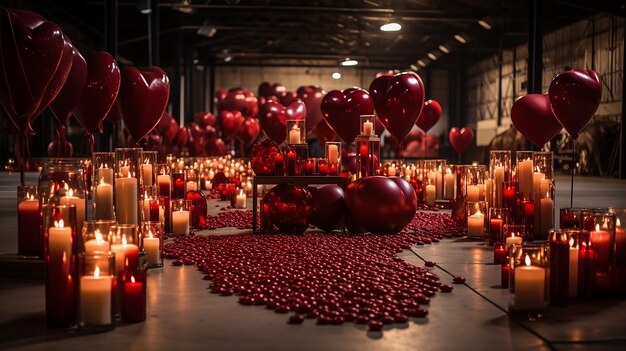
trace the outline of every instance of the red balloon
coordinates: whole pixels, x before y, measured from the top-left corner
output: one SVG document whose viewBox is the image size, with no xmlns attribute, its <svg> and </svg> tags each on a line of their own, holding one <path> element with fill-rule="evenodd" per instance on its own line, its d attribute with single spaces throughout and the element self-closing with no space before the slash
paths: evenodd
<svg viewBox="0 0 626 351">
<path fill-rule="evenodd" d="M 57 96 L 63 87 L 70 72 L 73 62 L 73 54 L 74 48 L 71 42 L 67 36 L 63 36 L 64 42 L 63 54 L 54 75 L 47 86 L 38 108 L 33 117 L 37 117 L 42 112 L 46 109 Z"/>
<path fill-rule="evenodd" d="M 234 111 L 221 111 L 220 114 L 222 126 L 222 132 L 224 136 L 230 139 L 238 132 L 245 120 L 240 111 Z"/>
<path fill-rule="evenodd" d="M 3 7 L 0 11 L 0 39 L 2 51 L 0 58 L 0 69 L 3 73 L 3 79 L 0 79 L 0 102 L 15 128 L 22 132 L 28 132 L 32 130 L 30 123 L 41 104 L 49 84 L 54 77 L 64 52 L 65 42 L 60 28 L 52 22 L 44 21 L 36 14 L 22 18 L 17 14 Z M 62 86 L 63 82 L 57 82 L 54 84 Z M 49 103 L 49 98 L 44 104 Z M 35 25 L 32 29 L 29 25 Z"/>
<path fill-rule="evenodd" d="M 188 142 L 189 138 L 189 134 L 187 128 L 183 127 L 179 128 L 173 142 L 173 144 L 179 147 L 179 148 L 183 148 Z"/>
<path fill-rule="evenodd" d="M 270 138 L 278 144 L 281 144 L 286 138 L 286 120 L 288 119 L 301 120 L 306 118 L 306 107 L 302 101 L 298 99 L 287 107 L 284 106 L 275 100 L 269 100 L 261 107 L 259 115 L 259 120 L 263 129 L 269 138 Z"/>
<path fill-rule="evenodd" d="M 86 84 L 81 95 L 76 105 L 73 110 L 74 115 L 86 132 L 92 133 L 97 129 L 101 129 L 103 120 L 107 115 L 110 109 L 115 101 L 119 91 L 121 78 L 118 66 L 114 58 L 109 54 L 105 52 L 97 52 L 90 56 L 87 63 L 88 70 Z"/>
<path fill-rule="evenodd" d="M 217 111 L 221 111 L 224 107 L 222 106 L 228 92 L 226 90 L 222 89 L 218 89 L 215 93 L 214 100 L 215 107 Z"/>
<path fill-rule="evenodd" d="M 323 118 L 323 115 L 321 109 L 321 103 L 325 93 L 322 89 L 317 90 L 310 87 L 306 87 L 306 89 L 303 89 L 298 93 L 298 97 L 303 101 L 306 107 L 307 112 L 306 119 L 306 127 L 307 133 L 313 133 L 314 130 Z"/>
<path fill-rule="evenodd" d="M 79 97 L 82 93 L 87 79 L 87 63 L 77 48 L 73 46 L 72 53 L 72 61 L 71 68 L 62 88 L 50 105 L 50 109 L 57 120 L 61 125 L 64 125 L 78 101 Z"/>
<path fill-rule="evenodd" d="M 324 143 L 328 141 L 336 141 L 337 139 L 337 135 L 333 129 L 329 126 L 325 120 L 321 120 L 315 128 L 314 128 L 313 132 L 315 136 L 320 142 L 320 143 Z"/>
<path fill-rule="evenodd" d="M 264 204 L 268 204 L 269 212 L 269 221 L 279 229 L 283 234 L 301 234 L 308 228 L 309 222 L 309 218 L 312 207 L 312 196 L 305 186 L 283 183 L 276 186 L 267 193 L 263 198 Z"/>
<path fill-rule="evenodd" d="M 311 217 L 311 224 L 325 231 L 330 231 L 343 228 L 345 221 L 345 212 L 348 210 L 344 198 L 344 191 L 340 186 L 333 184 L 327 184 L 318 187 L 313 196 L 313 203 Z"/>
<path fill-rule="evenodd" d="M 285 93 L 279 97 L 280 103 L 284 105 L 284 106 L 288 106 L 289 105 L 298 99 L 298 95 L 294 92 L 290 92 L 292 91 Z"/>
<path fill-rule="evenodd" d="M 245 108 L 243 112 L 242 110 L 242 114 L 246 117 L 256 117 L 258 113 L 259 107 L 257 98 L 252 92 L 246 91 L 245 96 Z"/>
<path fill-rule="evenodd" d="M 377 114 L 391 135 L 399 141 L 402 141 L 411 130 L 422 110 L 424 103 L 425 90 L 424 85 L 421 79 L 416 73 L 410 72 L 398 73 L 390 79 L 388 75 L 383 75 L 375 79 L 370 86 L 370 92 L 372 95 Z"/>
<path fill-rule="evenodd" d="M 202 126 L 213 126 L 215 123 L 216 119 L 214 115 L 212 113 L 208 112 L 198 112 L 196 115 L 195 119 L 197 123 L 198 123 Z"/>
<path fill-rule="evenodd" d="M 286 88 L 280 83 L 274 83 L 272 84 L 268 82 L 263 82 L 259 85 L 258 90 L 258 96 L 266 99 L 270 97 L 271 96 L 279 96 L 285 93 L 286 92 Z"/>
<path fill-rule="evenodd" d="M 119 101 L 125 126 L 130 134 L 137 143 L 156 127 L 160 120 L 167 105 L 169 94 L 170 85 L 168 75 L 159 67 L 153 66 L 141 71 L 135 67 L 127 66 L 122 71 L 123 82 Z"/>
<path fill-rule="evenodd" d="M 55 139 L 50 142 L 48 146 L 47 151 L 49 157 L 60 157 L 60 155 L 62 155 L 60 148 L 60 144 L 59 140 Z M 67 140 L 65 140 L 65 144 L 64 157 L 72 157 L 73 151 L 73 146 L 71 142 Z"/>
<path fill-rule="evenodd" d="M 442 114 L 442 109 L 439 103 L 435 100 L 427 100 L 424 104 L 422 111 L 418 117 L 416 124 L 422 131 L 427 132 L 438 122 Z"/>
<path fill-rule="evenodd" d="M 362 178 L 349 184 L 346 190 L 346 202 L 351 215 L 355 222 L 366 230 L 375 234 L 381 234 L 398 233 L 413 219 L 417 205 L 414 189 L 401 178 L 394 179 L 381 176 L 371 176 L 373 177 Z"/>
<path fill-rule="evenodd" d="M 325 119 L 328 124 L 341 138 L 346 144 L 351 144 L 360 132 L 360 115 L 372 115 L 374 111 L 374 105 L 370 96 L 366 90 L 358 88 L 350 88 L 343 91 L 334 90 L 329 92 L 323 97 L 321 105 L 321 110 Z"/>
<path fill-rule="evenodd" d="M 231 88 L 226 94 L 223 100 L 218 105 L 218 111 L 226 110 L 227 111 L 232 111 L 236 110 L 241 112 L 245 116 L 255 116 L 258 112 L 258 101 L 256 97 L 250 92 L 245 89 L 241 88 Z"/>
<path fill-rule="evenodd" d="M 190 190 L 185 194 L 185 198 L 191 201 L 191 208 L 190 212 L 191 222 L 193 228 L 204 228 L 206 225 L 206 219 L 208 210 L 206 197 L 202 191 L 196 190 Z"/>
<path fill-rule="evenodd" d="M 269 139 L 254 144 L 250 152 L 250 161 L 251 167 L 255 174 L 259 176 L 275 175 L 275 156 L 281 153 L 281 152 L 276 143 Z"/>
<path fill-rule="evenodd" d="M 538 147 L 541 147 L 555 136 L 561 131 L 562 127 L 552 112 L 548 95 L 536 94 L 529 94 L 518 99 L 513 105 L 511 111 L 511 115 L 512 123 L 518 131 Z"/>
<path fill-rule="evenodd" d="M 258 119 L 251 117 L 246 117 L 244 122 L 239 131 L 237 137 L 242 141 L 245 146 L 249 146 L 259 135 L 261 131 L 260 123 Z"/>
<path fill-rule="evenodd" d="M 449 140 L 452 146 L 458 154 L 463 153 L 471 144 L 474 138 L 474 131 L 470 128 L 462 128 L 460 131 L 457 127 L 452 127 L 449 132 Z"/>
<path fill-rule="evenodd" d="M 597 110 L 601 101 L 602 91 L 602 84 L 599 75 L 594 70 L 570 70 L 559 74 L 552 81 L 549 88 L 549 95 L 552 111 L 558 120 L 567 131 L 571 137 L 576 138 L 582 129 L 586 127 Z"/>
<path fill-rule="evenodd" d="M 226 146 L 223 140 L 219 138 L 212 138 L 210 139 L 209 139 L 205 146 L 205 148 L 207 156 L 221 156 L 226 154 L 227 152 Z"/>
</svg>

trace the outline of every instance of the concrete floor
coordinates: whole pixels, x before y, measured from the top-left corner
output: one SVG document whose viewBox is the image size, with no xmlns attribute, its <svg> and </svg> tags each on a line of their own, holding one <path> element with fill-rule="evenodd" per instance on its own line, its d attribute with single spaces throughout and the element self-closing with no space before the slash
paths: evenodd
<svg viewBox="0 0 626 351">
<path fill-rule="evenodd" d="M 285 315 L 273 313 L 263 308 L 238 305 L 236 296 L 225 297 L 209 294 L 206 288 L 209 284 L 193 266 L 174 267 L 168 264 L 162 269 L 150 270 L 148 281 L 148 317 L 144 323 L 118 326 L 113 332 L 86 335 L 74 330 L 47 329 L 45 325 L 44 286 L 38 281 L 0 280 L 0 349 L 38 350 L 57 349 L 169 350 L 174 349 L 263 350 L 312 349 L 346 350 L 414 349 L 427 350 L 538 350 L 547 349 L 570 350 L 626 349 L 626 300 L 604 300 L 561 308 L 551 308 L 545 321 L 519 323 L 508 318 L 506 312 L 509 299 L 508 290 L 499 288 L 499 266 L 492 265 L 493 251 L 480 243 L 457 239 L 404 251 L 398 255 L 413 264 L 421 266 L 425 260 L 437 261 L 439 267 L 432 269 L 446 283 L 451 282 L 453 274 L 467 277 L 467 285 L 455 285 L 452 294 L 436 294 L 431 300 L 428 318 L 414 319 L 404 325 L 395 324 L 381 332 L 368 332 L 366 326 L 349 323 L 339 326 L 320 326 L 308 319 L 301 325 L 287 325 Z M 574 206 L 626 206 L 626 182 L 612 179 L 576 178 Z M 18 181 L 16 176 L 0 173 L 0 184 L 0 253 L 16 252 L 15 187 Z M 557 207 L 569 205 L 569 183 L 567 177 L 557 180 Z M 210 235 L 241 232 L 233 229 L 219 229 Z M 36 176 L 28 175 L 27 182 L 34 185 Z"/>
</svg>

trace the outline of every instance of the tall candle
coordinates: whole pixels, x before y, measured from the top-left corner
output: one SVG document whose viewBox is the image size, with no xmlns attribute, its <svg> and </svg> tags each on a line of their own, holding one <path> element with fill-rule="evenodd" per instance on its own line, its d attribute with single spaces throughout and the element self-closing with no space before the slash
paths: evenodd
<svg viewBox="0 0 626 351">
<path fill-rule="evenodd" d="M 126 177 L 128 178 L 116 178 L 115 190 L 116 192 L 116 214 L 118 223 L 123 224 L 138 224 L 138 205 L 137 182 L 137 178 Z"/>
<path fill-rule="evenodd" d="M 190 230 L 190 226 L 189 211 L 184 210 L 180 209 L 182 210 L 172 212 L 172 233 L 180 235 L 188 235 Z"/>
<path fill-rule="evenodd" d="M 539 230 L 542 235 L 547 237 L 548 231 L 554 227 L 553 210 L 553 201 L 550 197 L 540 198 L 540 225 Z"/>
<path fill-rule="evenodd" d="M 85 199 L 80 198 L 73 195 L 74 191 L 73 189 L 69 189 L 66 196 L 60 198 L 60 205 L 76 205 L 76 230 L 82 230 L 83 221 L 85 220 Z"/>
<path fill-rule="evenodd" d="M 517 172 L 519 184 L 519 192 L 529 195 L 533 190 L 533 162 L 530 158 L 522 161 L 518 162 L 518 168 Z"/>
<path fill-rule="evenodd" d="M 599 224 L 596 224 L 595 231 L 590 231 L 590 236 L 592 247 L 595 252 L 594 256 L 596 264 L 596 272 L 608 272 L 610 263 L 610 253 L 611 249 L 610 244 L 610 234 L 605 230 L 601 230 Z"/>
<path fill-rule="evenodd" d="M 433 184 L 428 184 L 426 187 L 425 201 L 427 205 L 432 206 L 435 204 L 436 194 L 436 188 Z"/>
<path fill-rule="evenodd" d="M 300 128 L 297 127 L 297 125 L 294 125 L 292 129 L 289 132 L 289 144 L 300 144 L 301 142 Z"/>
<path fill-rule="evenodd" d="M 467 199 L 466 197 L 467 202 L 476 202 L 480 201 L 479 185 L 467 185 Z"/>
<path fill-rule="evenodd" d="M 69 257 L 71 257 L 73 253 L 72 248 L 72 231 L 71 227 L 64 227 L 64 222 L 62 219 L 59 221 L 54 223 L 55 226 L 48 229 L 48 252 L 51 261 L 60 261 L 69 268 Z"/>
<path fill-rule="evenodd" d="M 515 278 L 515 296 L 514 300 L 516 309 L 527 310 L 538 310 L 544 308 L 545 292 L 545 269 L 542 267 L 530 266 L 530 257 L 526 254 L 525 264 L 515 268 L 514 276 Z"/>
<path fill-rule="evenodd" d="M 569 288 L 569 297 L 576 297 L 578 289 L 578 260 L 579 250 L 578 246 L 574 247 L 574 241 L 572 237 L 569 242 L 570 249 L 569 254 L 569 282 L 568 280 Z"/>
<path fill-rule="evenodd" d="M 503 166 L 495 166 L 494 177 L 495 188 L 494 207 L 502 207 L 503 196 L 504 178 L 505 171 Z"/>
<path fill-rule="evenodd" d="M 151 265 L 160 264 L 161 260 L 160 247 L 160 240 L 158 237 L 154 237 L 152 232 L 149 230 L 148 236 L 143 239 L 143 246 L 146 253 L 147 263 Z"/>
<path fill-rule="evenodd" d="M 440 167 L 439 171 L 436 171 L 435 175 L 436 183 L 436 197 L 439 199 L 443 198 L 443 177 L 442 172 Z"/>
<path fill-rule="evenodd" d="M 338 161 L 338 146 L 333 144 L 329 145 L 328 146 L 328 162 L 331 163 L 337 163 Z"/>
<path fill-rule="evenodd" d="M 490 207 L 493 202 L 493 181 L 490 179 L 486 179 L 485 182 L 485 199 L 487 203 L 487 206 Z"/>
<path fill-rule="evenodd" d="M 171 177 L 168 175 L 158 175 L 157 178 L 157 183 L 159 191 L 159 196 L 165 196 L 169 197 L 171 195 L 170 193 Z"/>
<path fill-rule="evenodd" d="M 39 200 L 35 199 L 33 195 L 30 195 L 30 198 L 22 201 L 18 204 L 18 251 L 20 255 L 35 256 L 41 256 L 43 252 L 43 246 L 40 226 L 41 220 Z"/>
<path fill-rule="evenodd" d="M 111 305 L 112 281 L 110 275 L 106 275 L 100 276 L 100 271 L 97 265 L 93 276 L 82 276 L 80 279 L 80 320 L 87 325 L 93 326 L 102 325 L 108 325 L 112 323 L 112 310 Z"/>
<path fill-rule="evenodd" d="M 142 173 L 143 185 L 146 186 L 152 186 L 153 184 L 153 166 L 150 164 L 143 164 L 142 167 Z"/>
<path fill-rule="evenodd" d="M 128 244 L 125 236 L 122 236 L 122 244 L 115 244 L 111 245 L 111 252 L 115 253 L 115 257 L 116 273 L 119 273 L 125 270 L 134 270 L 138 268 L 138 246 L 134 244 Z"/>
<path fill-rule="evenodd" d="M 363 131 L 364 135 L 372 135 L 373 133 L 373 123 L 369 121 L 365 121 L 363 124 Z"/>
<path fill-rule="evenodd" d="M 113 168 L 102 167 L 98 169 L 98 181 L 99 183 L 103 181 L 105 182 L 103 183 L 113 184 Z"/>
<path fill-rule="evenodd" d="M 455 183 L 454 185 L 455 178 L 454 173 L 453 175 L 449 169 L 448 168 L 447 172 L 444 177 L 444 187 L 445 199 L 454 199 L 454 189 Z"/>
<path fill-rule="evenodd" d="M 114 219 L 113 208 L 113 186 L 101 179 L 99 183 L 96 188 L 95 201 L 95 214 L 94 218 L 98 220 L 110 220 Z"/>
<path fill-rule="evenodd" d="M 243 209 L 247 208 L 246 207 L 246 197 L 245 193 L 242 192 L 244 191 L 240 191 L 236 198 L 236 208 Z"/>
<path fill-rule="evenodd" d="M 92 253 L 98 251 L 102 251 L 107 252 L 110 250 L 110 246 L 109 242 L 104 240 L 102 235 L 99 229 L 96 229 L 95 234 L 95 239 L 87 240 L 84 245 L 86 253 Z"/>
<path fill-rule="evenodd" d="M 541 183 L 541 181 L 545 178 L 544 173 L 538 172 L 534 172 L 533 175 L 533 192 L 536 194 L 540 194 L 541 192 L 541 187 L 540 189 Z"/>
<path fill-rule="evenodd" d="M 479 211 L 474 214 L 469 216 L 467 220 L 468 222 L 468 237 L 483 237 L 484 233 L 484 214 Z"/>
<path fill-rule="evenodd" d="M 144 198 L 142 201 L 142 215 L 143 221 L 147 221 L 150 220 L 150 209 L 151 211 L 150 203 L 152 199 L 151 197 L 147 195 L 147 192 L 145 192 Z"/>
</svg>

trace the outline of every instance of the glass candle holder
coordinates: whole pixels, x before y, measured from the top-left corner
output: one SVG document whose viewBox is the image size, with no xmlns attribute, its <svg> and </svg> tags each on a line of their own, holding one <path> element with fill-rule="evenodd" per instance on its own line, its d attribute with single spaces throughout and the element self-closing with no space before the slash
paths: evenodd
<svg viewBox="0 0 626 351">
<path fill-rule="evenodd" d="M 526 244 L 512 246 L 510 253 L 510 273 L 512 284 L 510 284 L 514 291 L 514 295 L 509 305 L 509 311 L 514 314 L 533 320 L 543 317 L 547 309 L 548 298 L 549 266 L 549 248 L 547 244 L 543 243 L 528 243 Z"/>
<path fill-rule="evenodd" d="M 517 201 L 518 197 L 516 196 L 518 192 L 518 183 L 515 179 L 510 181 L 505 181 L 503 188 L 503 206 L 509 209 L 511 217 L 515 218 L 515 214 L 517 213 Z"/>
<path fill-rule="evenodd" d="M 306 134 L 305 119 L 300 119 L 298 120 L 286 120 L 286 128 L 287 144 L 295 145 L 296 144 L 306 144 Z"/>
<path fill-rule="evenodd" d="M 534 217 L 535 215 L 535 203 L 533 198 L 524 197 L 519 200 L 520 205 L 521 221 L 525 227 L 525 241 L 531 241 L 535 240 L 535 229 L 534 231 L 535 221 Z"/>
<path fill-rule="evenodd" d="M 165 233 L 171 233 L 171 213 L 170 209 L 171 201 L 169 197 L 163 196 L 159 196 L 158 199 L 159 213 L 159 217 L 158 221 L 163 223 Z M 151 211 L 151 219 L 153 219 Z"/>
<path fill-rule="evenodd" d="M 508 249 L 506 245 L 498 243 L 498 244 L 494 245 L 494 264 L 506 264 L 508 259 Z"/>
<path fill-rule="evenodd" d="M 465 181 L 465 173 L 468 166 L 466 165 L 456 165 L 454 166 L 455 176 L 456 192 L 457 196 L 465 196 L 466 192 Z M 418 176 L 422 173 L 420 172 L 419 172 L 421 162 L 418 165 Z M 487 202 L 489 201 L 489 198 L 486 198 Z"/>
<path fill-rule="evenodd" d="M 198 184 L 199 178 L 196 170 L 191 168 L 186 170 L 185 171 L 185 176 L 186 180 L 185 185 L 185 193 L 189 191 L 195 191 L 199 189 Z"/>
<path fill-rule="evenodd" d="M 559 221 L 560 219 L 559 227 L 562 229 L 572 229 L 581 228 L 581 209 L 569 208 L 560 208 L 559 213 Z"/>
<path fill-rule="evenodd" d="M 317 168 L 320 175 L 324 176 L 328 175 L 328 165 L 326 159 L 318 159 L 317 162 Z"/>
<path fill-rule="evenodd" d="M 77 266 L 78 241 L 76 237 L 76 205 L 59 205 L 49 204 L 43 207 L 44 254 L 46 285 L 46 318 L 48 326 L 57 327 L 68 327 L 76 324 L 77 320 L 77 275 Z"/>
<path fill-rule="evenodd" d="M 139 178 L 141 174 L 141 156 L 142 148 L 115 148 L 115 166 L 114 170 L 116 178 Z"/>
<path fill-rule="evenodd" d="M 172 181 L 171 176 L 171 169 L 168 164 L 157 164 L 156 169 L 156 180 L 157 186 L 159 190 L 159 196 L 164 196 L 171 197 L 171 185 Z"/>
<path fill-rule="evenodd" d="M 184 199 L 185 193 L 185 181 L 186 183 L 185 173 L 181 171 L 182 172 L 176 172 L 172 174 L 172 181 L 171 185 L 172 193 L 172 199 Z"/>
<path fill-rule="evenodd" d="M 277 153 L 274 157 L 274 163 L 275 175 L 280 176 L 286 175 L 285 174 L 285 168 L 284 155 L 281 153 Z"/>
<path fill-rule="evenodd" d="M 516 151 L 516 171 L 517 179 L 519 183 L 519 192 L 528 195 L 532 193 L 533 189 L 533 173 L 534 169 L 533 164 L 533 151 Z"/>
<path fill-rule="evenodd" d="M 493 207 L 489 209 L 489 223 L 488 221 L 489 245 L 491 246 L 505 243 L 504 226 L 507 223 L 509 215 L 509 211 L 508 208 L 499 208 Z"/>
<path fill-rule="evenodd" d="M 308 158 L 308 144 L 288 144 L 285 148 L 286 168 L 285 166 L 286 176 L 302 176 L 306 174 L 306 161 Z M 329 163 L 329 175 L 330 173 L 332 164 L 331 166 Z"/>
<path fill-rule="evenodd" d="M 177 200 L 172 200 L 171 205 L 171 220 L 172 234 L 176 236 L 184 236 L 189 235 L 190 231 L 190 225 L 191 221 L 190 214 L 190 209 L 191 203 L 189 200 L 179 199 Z"/>
<path fill-rule="evenodd" d="M 569 272 L 568 289 L 570 297 L 582 299 L 587 299 L 593 296 L 594 283 L 595 277 L 595 272 L 592 265 L 594 253 L 591 247 L 589 231 L 581 229 L 560 229 L 560 231 L 568 234 L 568 243 L 570 248 L 569 263 Z"/>
<path fill-rule="evenodd" d="M 558 230 L 550 229 L 548 239 L 550 251 L 550 258 L 549 262 L 550 272 L 549 290 L 550 296 L 550 304 L 556 306 L 566 306 L 569 298 L 569 288 L 570 266 L 572 259 L 571 255 L 575 253 L 577 258 L 577 253 L 570 249 L 569 238 L 567 230 Z"/>
<path fill-rule="evenodd" d="M 464 182 L 465 186 L 465 191 L 466 200 L 472 202 L 485 201 L 485 173 L 486 173 L 484 165 L 474 165 L 470 166 L 465 166 L 465 178 Z"/>
<path fill-rule="evenodd" d="M 429 206 L 434 206 L 436 202 L 436 186 L 432 179 L 427 179 L 427 181 L 426 185 L 424 189 L 424 203 Z"/>
<path fill-rule="evenodd" d="M 445 169 L 443 177 L 444 177 L 443 182 L 443 198 L 447 200 L 451 200 L 456 199 L 456 170 L 455 172 L 456 166 L 454 165 L 446 165 Z"/>
<path fill-rule="evenodd" d="M 534 218 L 535 222 L 535 233 L 534 240 L 547 240 L 549 231 L 554 228 L 554 189 L 553 180 L 549 179 L 543 179 L 540 184 L 540 191 L 537 195 L 535 202 L 535 214 Z"/>
<path fill-rule="evenodd" d="M 186 199 L 190 201 L 191 203 L 190 209 L 191 223 L 192 228 L 197 229 L 205 229 L 207 220 L 207 216 L 208 210 L 206 197 L 203 192 L 199 191 L 191 191 L 186 194 Z M 246 199 L 245 191 L 241 188 L 239 194 L 236 199 L 237 205 L 240 205 L 242 194 L 243 196 L 243 205 L 245 209 Z"/>
<path fill-rule="evenodd" d="M 142 221 L 150 221 L 151 205 L 151 201 L 158 198 L 158 187 L 154 186 L 144 187 L 143 192 L 140 199 L 141 205 Z M 157 210 L 159 209 L 154 209 Z"/>
<path fill-rule="evenodd" d="M 79 244 L 79 252 L 93 253 L 97 251 L 101 251 L 108 252 L 110 249 L 110 232 L 117 223 L 112 220 L 87 220 L 83 222 L 81 234 L 81 240 Z"/>
<path fill-rule="evenodd" d="M 341 158 L 342 160 L 341 153 L 342 149 L 341 146 L 341 142 L 325 142 L 325 157 L 327 161 L 328 169 L 328 175 L 338 175 L 340 171 L 341 167 Z"/>
<path fill-rule="evenodd" d="M 43 246 L 41 204 L 39 199 L 39 195 L 37 190 L 37 186 L 18 186 L 17 191 L 17 206 L 18 228 L 18 255 L 25 257 L 43 257 Z"/>
<path fill-rule="evenodd" d="M 483 201 L 472 202 L 466 201 L 466 212 L 468 235 L 469 238 L 478 239 L 483 240 L 485 236 L 485 224 L 487 215 L 486 203 Z"/>
<path fill-rule="evenodd" d="M 143 270 L 135 270 L 133 271 L 126 271 L 122 273 L 120 288 L 121 298 L 121 320 L 125 323 L 132 323 L 145 321 L 146 317 L 146 295 L 147 273 Z"/>
<path fill-rule="evenodd" d="M 158 151 L 141 151 L 141 184 L 142 188 L 146 187 L 155 186 L 155 170 L 157 163 Z"/>
<path fill-rule="evenodd" d="M 374 115 L 361 115 L 360 118 L 360 135 L 365 136 L 375 136 L 376 134 L 375 130 L 376 122 L 376 116 Z"/>
<path fill-rule="evenodd" d="M 110 237 L 111 246 L 110 248 L 111 252 L 115 253 L 115 269 L 117 277 L 122 272 L 128 270 L 136 270 L 139 266 L 139 251 L 140 239 L 137 225 L 127 224 L 119 224 L 112 227 Z"/>
<path fill-rule="evenodd" d="M 107 252 L 83 253 L 79 254 L 79 326 L 83 329 L 89 331 L 101 331 L 112 330 L 114 327 L 114 296 L 115 254 Z"/>
<path fill-rule="evenodd" d="M 489 173 L 490 177 L 493 181 L 493 207 L 502 207 L 503 201 L 504 182 L 511 179 L 511 150 L 491 150 L 490 153 Z"/>
<path fill-rule="evenodd" d="M 524 225 L 514 224 L 504 224 L 504 243 L 507 248 L 513 245 L 520 245 L 524 242 L 525 227 Z"/>
<path fill-rule="evenodd" d="M 590 249 L 592 252 L 592 266 L 595 272 L 594 281 L 594 295 L 604 296 L 616 294 L 612 286 L 612 272 L 614 268 L 614 252 L 616 225 L 616 219 L 615 214 L 609 211 L 591 209 L 582 211 L 582 216 L 584 225 L 584 229 L 589 231 L 590 235 Z"/>
<path fill-rule="evenodd" d="M 316 159 L 314 158 L 308 158 L 306 161 L 306 175 L 308 175 L 308 176 L 316 174 Z"/>
<path fill-rule="evenodd" d="M 144 221 L 142 224 L 142 238 L 141 249 L 145 252 L 147 265 L 148 268 L 157 268 L 163 266 L 162 244 L 163 240 L 164 228 L 163 223 L 156 221 Z"/>
<path fill-rule="evenodd" d="M 380 156 L 380 139 L 374 135 L 360 135 L 355 138 L 357 152 L 356 159 L 356 179 L 375 175 L 379 172 Z M 393 171 L 394 175 L 402 176 L 402 174 L 398 174 L 394 164 L 393 169 L 394 170 L 388 169 L 388 172 Z"/>
<path fill-rule="evenodd" d="M 431 184 L 434 184 L 436 187 L 436 199 L 443 199 L 443 174 L 446 164 L 445 160 L 438 159 L 436 160 L 430 160 L 430 167 L 428 171 L 428 178 Z"/>
<path fill-rule="evenodd" d="M 613 285 L 619 294 L 623 294 L 626 290 L 626 213 L 626 209 L 622 208 L 610 208 L 609 210 L 616 215 L 615 233 L 614 260 L 615 264 L 613 274 Z M 621 226 L 624 222 L 625 227 Z"/>
<path fill-rule="evenodd" d="M 141 214 L 138 207 L 140 194 L 139 181 L 140 174 L 141 148 L 119 148 L 115 150 L 116 157 L 115 170 L 115 209 L 116 219 L 119 223 L 136 225 L 140 222 Z"/>
<path fill-rule="evenodd" d="M 93 172 L 95 184 L 100 184 L 103 180 L 103 182 L 108 184 L 113 185 L 114 179 L 115 156 L 115 152 L 94 152 L 92 156 L 92 162 Z"/>
<path fill-rule="evenodd" d="M 554 156 L 553 152 L 533 152 L 533 161 L 534 171 L 542 173 L 546 179 L 554 179 Z"/>
</svg>

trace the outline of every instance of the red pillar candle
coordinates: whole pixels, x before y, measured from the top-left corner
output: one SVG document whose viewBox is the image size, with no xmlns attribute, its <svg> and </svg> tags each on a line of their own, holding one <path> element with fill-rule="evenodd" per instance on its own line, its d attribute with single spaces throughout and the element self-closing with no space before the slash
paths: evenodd
<svg viewBox="0 0 626 351">
<path fill-rule="evenodd" d="M 307 159 L 306 164 L 306 175 L 313 175 L 315 172 L 315 159 Z"/>
<path fill-rule="evenodd" d="M 492 218 L 494 219 L 490 219 L 489 232 L 489 245 L 495 245 L 499 243 L 502 243 L 503 231 L 503 219 L 499 218 Z"/>
<path fill-rule="evenodd" d="M 172 175 L 172 198 L 175 199 L 180 199 L 184 198 L 185 192 L 185 177 L 184 173 L 177 173 Z"/>
<path fill-rule="evenodd" d="M 551 237 L 550 244 L 550 283 L 550 304 L 556 306 L 566 306 L 569 295 L 569 263 L 570 247 L 568 242 L 560 239 L 567 239 L 566 235 L 565 238 Z"/>
<path fill-rule="evenodd" d="M 501 287 L 504 288 L 508 288 L 509 286 L 509 271 L 510 269 L 508 263 L 506 263 L 501 265 Z"/>
<path fill-rule="evenodd" d="M 318 163 L 318 170 L 319 174 L 324 176 L 328 175 L 328 166 L 325 160 L 319 160 Z"/>
<path fill-rule="evenodd" d="M 152 199 L 149 203 L 149 220 L 152 221 L 158 222 L 160 220 L 159 207 L 159 201 L 156 199 Z"/>
<path fill-rule="evenodd" d="M 508 250 L 505 245 L 499 244 L 501 245 L 495 245 L 494 248 L 494 264 L 503 264 L 507 263 L 507 260 Z"/>
<path fill-rule="evenodd" d="M 524 199 L 522 203 L 524 218 L 524 224 L 526 228 L 526 236 L 523 241 L 534 241 L 534 202 L 529 199 Z"/>
<path fill-rule="evenodd" d="M 23 256 L 35 256 L 39 257 L 43 256 L 43 242 L 41 232 L 41 217 L 39 200 L 35 199 L 32 194 L 31 197 L 22 201 L 18 205 L 18 255 Z"/>
<path fill-rule="evenodd" d="M 121 286 L 121 318 L 123 322 L 128 323 L 145 321 L 146 317 L 146 271 L 128 271 L 124 272 L 123 279 Z"/>
<path fill-rule="evenodd" d="M 596 224 L 595 230 L 590 232 L 590 237 L 591 247 L 590 252 L 593 266 L 595 270 L 595 292 L 604 295 L 611 293 L 610 284 L 611 254 L 611 240 L 610 233 L 602 228 L 601 228 L 599 224 Z"/>
<path fill-rule="evenodd" d="M 515 213 L 516 201 L 515 182 L 507 182 L 506 181 L 505 186 L 503 193 L 504 201 L 504 206 L 510 209 L 511 213 Z"/>
<path fill-rule="evenodd" d="M 281 176 L 284 175 L 284 167 L 283 156 L 281 153 L 277 153 L 279 154 L 276 154 L 274 159 L 275 175 Z"/>
<path fill-rule="evenodd" d="M 297 157 L 295 150 L 291 149 L 287 151 L 286 174 L 290 176 L 292 176 L 296 175 L 296 159 L 297 161 L 296 155 Z"/>
</svg>

